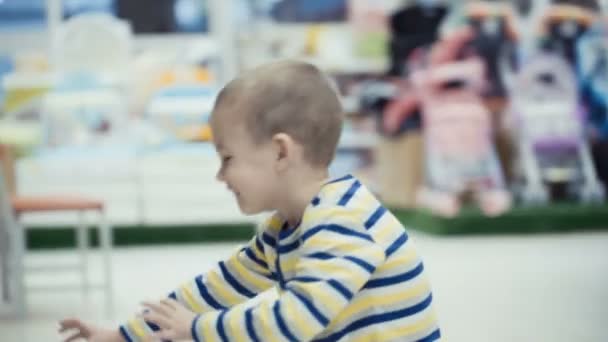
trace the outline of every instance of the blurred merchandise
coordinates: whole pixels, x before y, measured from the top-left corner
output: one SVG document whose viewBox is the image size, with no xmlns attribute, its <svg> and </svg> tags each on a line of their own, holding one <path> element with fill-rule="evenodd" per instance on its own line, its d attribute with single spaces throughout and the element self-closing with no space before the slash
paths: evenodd
<svg viewBox="0 0 608 342">
<path fill-rule="evenodd" d="M 589 149 L 585 133 L 585 122 L 584 111 L 579 104 L 576 79 L 572 69 L 564 58 L 554 55 L 541 55 L 525 63 L 511 86 L 511 114 L 513 132 L 516 136 L 515 140 L 519 145 L 519 166 L 517 170 L 518 179 L 514 185 L 517 197 L 527 204 L 546 204 L 553 198 L 552 191 L 557 186 L 565 187 L 559 197 L 569 197 L 585 203 L 604 201 L 604 189 L 597 177 Z"/>
<path fill-rule="evenodd" d="M 471 2 L 467 6 L 465 12 L 469 26 L 474 30 L 474 37 L 467 45 L 474 51 L 468 52 L 478 55 L 483 59 L 486 70 L 485 76 L 488 82 L 483 92 L 484 97 L 489 98 L 504 98 L 506 94 L 505 85 L 500 72 L 500 65 L 508 65 L 512 68 L 515 68 L 517 64 L 517 54 L 518 34 L 515 29 L 516 25 L 514 12 L 511 6 L 507 4 L 499 2 L 495 3 L 484 1 Z M 467 53 L 466 49 L 462 53 Z"/>
<path fill-rule="evenodd" d="M 484 69 L 482 62 L 477 59 L 468 59 L 432 66 L 427 70 L 417 72 L 412 75 L 413 81 L 421 101 L 423 118 L 425 147 L 425 187 L 421 189 L 418 198 L 420 205 L 440 215 L 450 217 L 458 214 L 461 206 L 461 196 L 470 191 L 484 213 L 489 216 L 497 216 L 510 209 L 510 194 L 506 191 L 501 168 L 493 144 L 491 114 L 484 105 L 480 95 L 483 83 Z"/>
</svg>

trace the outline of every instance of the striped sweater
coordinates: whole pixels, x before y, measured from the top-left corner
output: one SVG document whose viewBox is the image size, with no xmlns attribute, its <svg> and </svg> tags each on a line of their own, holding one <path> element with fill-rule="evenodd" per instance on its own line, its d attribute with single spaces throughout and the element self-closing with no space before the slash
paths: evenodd
<svg viewBox="0 0 608 342">
<path fill-rule="evenodd" d="M 169 295 L 199 314 L 192 325 L 192 335 L 195 341 L 436 341 L 441 337 L 432 303 L 431 288 L 419 256 L 400 222 L 354 177 L 347 176 L 325 184 L 318 194 L 307 207 L 298 226 L 291 228 L 276 215 L 272 216 L 261 231 L 244 247 L 228 260 L 220 262 L 214 269 L 182 285 Z M 119 328 L 126 341 L 137 341 L 158 328 L 137 318 Z M 247 301 L 274 285 L 279 295 L 253 304 Z"/>
</svg>

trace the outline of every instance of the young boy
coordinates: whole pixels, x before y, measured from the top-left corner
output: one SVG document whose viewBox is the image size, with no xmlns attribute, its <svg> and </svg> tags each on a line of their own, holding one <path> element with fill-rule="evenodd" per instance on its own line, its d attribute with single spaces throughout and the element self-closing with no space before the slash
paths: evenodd
<svg viewBox="0 0 608 342">
<path fill-rule="evenodd" d="M 266 65 L 246 73 L 229 83 L 219 94 L 211 119 L 215 146 L 221 158 L 221 167 L 217 176 L 234 194 L 241 210 L 246 214 L 274 211 L 273 215 L 249 244 L 214 269 L 182 285 L 159 303 L 145 303 L 147 312 L 115 330 L 106 330 L 84 324 L 77 320 L 63 320 L 61 331 L 76 329 L 75 338 L 83 337 L 91 341 L 138 341 L 153 337 L 157 339 L 211 341 L 431 341 L 439 340 L 440 334 L 432 302 L 431 289 L 420 259 L 400 222 L 352 175 L 328 181 L 328 166 L 334 157 L 342 126 L 343 115 L 339 100 L 325 76 L 315 66 L 299 62 L 285 61 Z M 274 298 L 252 302 L 252 297 L 274 286 L 279 294 Z"/>
</svg>

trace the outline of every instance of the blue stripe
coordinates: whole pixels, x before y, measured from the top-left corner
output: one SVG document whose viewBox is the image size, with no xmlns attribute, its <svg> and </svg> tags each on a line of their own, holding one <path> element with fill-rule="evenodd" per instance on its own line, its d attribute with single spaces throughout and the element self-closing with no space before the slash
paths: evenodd
<svg viewBox="0 0 608 342">
<path fill-rule="evenodd" d="M 351 256 L 347 256 L 343 258 L 351 261 L 360 266 L 370 273 L 372 273 L 375 271 L 376 267 L 372 265 L 361 259 Z"/>
<path fill-rule="evenodd" d="M 408 238 L 407 234 L 403 233 L 400 237 L 395 240 L 387 249 L 385 253 L 387 257 L 391 256 L 400 247 L 407 242 Z"/>
<path fill-rule="evenodd" d="M 365 223 L 365 229 L 369 229 L 374 226 L 374 225 L 386 212 L 387 211 L 385 207 L 381 205 L 378 208 L 369 218 Z"/>
<path fill-rule="evenodd" d="M 223 323 L 224 317 L 227 311 L 222 311 L 219 315 L 216 323 L 216 327 L 218 334 L 223 342 L 228 342 L 228 340 Z"/>
<path fill-rule="evenodd" d="M 301 294 L 292 289 L 290 289 L 291 293 L 292 293 L 305 305 L 308 310 L 323 327 L 326 327 L 329 323 L 329 319 L 322 314 L 314 305 L 310 300 Z"/>
<path fill-rule="evenodd" d="M 264 232 L 262 235 L 262 238 L 263 242 L 273 247 L 277 246 L 276 245 L 276 240 L 271 236 Z"/>
<path fill-rule="evenodd" d="M 330 279 L 328 282 L 331 286 L 343 295 L 346 299 L 350 301 L 353 297 L 354 296 L 352 292 L 338 281 L 334 279 Z"/>
<path fill-rule="evenodd" d="M 441 336 L 440 330 L 438 329 L 434 331 L 434 332 L 427 336 L 423 338 L 416 341 L 417 342 L 430 342 L 438 340 Z"/>
<path fill-rule="evenodd" d="M 274 315 L 280 330 L 284 337 L 288 339 L 290 341 L 298 341 L 288 329 L 281 315 L 280 310 L 279 303 L 277 300 L 274 305 L 273 309 Z"/>
<path fill-rule="evenodd" d="M 297 229 L 301 223 L 301 221 L 298 222 L 294 227 L 290 227 L 288 226 L 288 222 L 286 221 L 279 232 L 279 239 L 282 240 L 287 238 L 293 234 Z"/>
<path fill-rule="evenodd" d="M 122 326 L 120 326 L 119 330 L 121 334 L 127 342 L 134 342 L 132 338 L 130 336 L 126 329 Z"/>
<path fill-rule="evenodd" d="M 267 263 L 263 260 L 259 259 L 251 249 L 252 248 L 247 247 L 245 249 L 244 247 L 245 253 L 245 254 L 253 261 L 260 266 L 266 269 L 268 269 L 268 267 Z"/>
<path fill-rule="evenodd" d="M 347 175 L 340 178 L 330 181 L 327 183 L 325 184 L 331 184 L 347 180 L 355 178 L 351 175 Z"/>
<path fill-rule="evenodd" d="M 424 269 L 423 263 L 419 263 L 417 267 L 410 271 L 390 277 L 374 279 L 369 281 L 364 287 L 366 289 L 374 288 L 392 285 L 408 281 L 414 278 L 422 273 Z"/>
<path fill-rule="evenodd" d="M 300 240 L 295 240 L 295 241 L 289 244 L 285 245 L 279 245 L 278 249 L 278 253 L 282 254 L 286 254 L 296 249 L 300 246 Z"/>
<path fill-rule="evenodd" d="M 156 332 L 160 330 L 160 327 L 154 323 L 146 321 L 144 322 L 149 326 L 152 331 Z"/>
<path fill-rule="evenodd" d="M 372 265 L 363 260 L 356 257 L 351 256 L 348 256 L 344 257 L 340 257 L 342 258 L 350 261 L 355 263 L 363 268 L 367 271 L 371 273 L 375 272 L 375 266 Z M 328 253 L 322 252 L 319 252 L 311 254 L 305 256 L 305 257 L 323 260 L 327 260 L 332 259 L 338 257 Z"/>
<path fill-rule="evenodd" d="M 203 284 L 201 275 L 200 275 L 195 278 L 195 281 L 200 295 L 204 299 L 207 304 L 217 310 L 226 309 L 226 307 L 222 305 L 212 297 L 210 293 L 207 290 L 206 286 Z"/>
<path fill-rule="evenodd" d="M 259 342 L 260 341 L 255 332 L 255 330 L 253 324 L 252 308 L 249 308 L 245 313 L 246 327 L 248 335 L 251 340 L 255 342 Z"/>
<path fill-rule="evenodd" d="M 265 253 L 263 244 L 262 243 L 259 238 L 259 236 L 256 236 L 255 241 L 255 243 L 257 247 L 262 253 L 263 254 Z"/>
<path fill-rule="evenodd" d="M 338 205 L 343 206 L 345 206 L 350 200 L 361 186 L 361 184 L 358 180 L 353 183 L 349 189 L 342 197 L 338 203 Z"/>
<path fill-rule="evenodd" d="M 319 278 L 313 277 L 303 276 L 305 277 L 295 277 L 289 280 L 291 281 L 307 283 L 312 282 L 320 282 L 325 281 L 332 287 L 341 294 L 349 301 L 353 298 L 352 292 L 339 282 L 334 279 L 327 280 Z"/>
<path fill-rule="evenodd" d="M 429 295 L 426 299 L 416 305 L 399 310 L 380 314 L 372 315 L 362 318 L 350 324 L 341 331 L 333 334 L 322 339 L 314 340 L 318 342 L 325 342 L 338 341 L 346 335 L 363 328 L 376 324 L 382 323 L 399 319 L 417 314 L 423 311 L 429 307 L 432 301 L 432 295 Z"/>
<path fill-rule="evenodd" d="M 275 262 L 275 267 L 277 274 L 279 284 L 282 289 L 283 289 L 285 285 L 285 281 L 281 270 L 280 260 L 280 256 L 278 253 Z"/>
<path fill-rule="evenodd" d="M 257 295 L 248 289 L 237 280 L 229 271 L 225 265 L 223 261 L 219 263 L 219 264 L 222 274 L 225 280 L 240 294 L 249 298 L 253 298 Z"/>
<path fill-rule="evenodd" d="M 355 231 L 343 226 L 336 224 L 330 224 L 326 225 L 320 225 L 315 227 L 308 230 L 303 234 L 301 236 L 301 240 L 305 241 L 317 233 L 323 230 L 331 231 L 337 233 L 344 235 L 362 238 L 368 241 L 373 241 L 369 235 Z"/>
<path fill-rule="evenodd" d="M 335 256 L 331 254 L 323 252 L 319 252 L 311 254 L 304 256 L 307 258 L 311 258 L 325 260 L 331 259 L 336 257 Z"/>
<path fill-rule="evenodd" d="M 191 327 L 191 333 L 193 338 L 195 342 L 200 342 L 200 338 L 198 336 L 196 327 L 201 316 L 202 315 L 197 315 L 193 321 Z"/>
<path fill-rule="evenodd" d="M 290 283 L 291 281 L 307 283 L 312 282 L 323 281 L 325 280 L 320 278 L 314 277 L 306 276 L 302 276 L 300 277 L 296 277 L 289 279 Z"/>
</svg>

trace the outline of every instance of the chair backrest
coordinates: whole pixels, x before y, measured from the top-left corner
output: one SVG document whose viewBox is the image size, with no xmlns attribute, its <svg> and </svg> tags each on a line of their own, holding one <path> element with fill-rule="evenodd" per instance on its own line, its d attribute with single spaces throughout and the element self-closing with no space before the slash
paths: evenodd
<svg viewBox="0 0 608 342">
<path fill-rule="evenodd" d="M 56 65 L 61 74 L 68 74 L 86 72 L 91 72 L 99 76 L 105 77 L 120 83 L 128 74 L 132 53 L 132 35 L 131 28 L 127 22 L 107 14 L 95 13 L 85 13 L 73 17 L 62 24 L 59 31 L 57 45 L 58 51 L 55 51 Z"/>
</svg>

